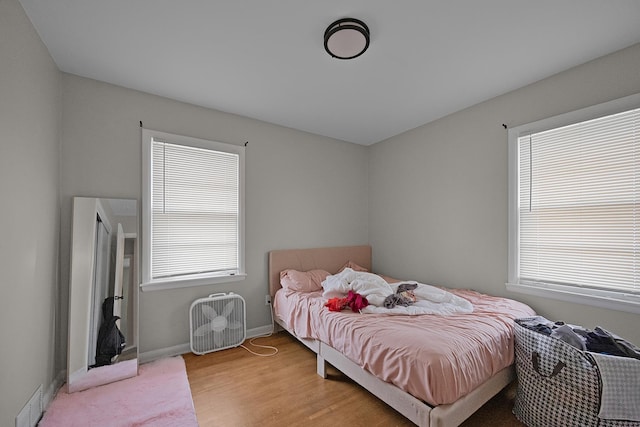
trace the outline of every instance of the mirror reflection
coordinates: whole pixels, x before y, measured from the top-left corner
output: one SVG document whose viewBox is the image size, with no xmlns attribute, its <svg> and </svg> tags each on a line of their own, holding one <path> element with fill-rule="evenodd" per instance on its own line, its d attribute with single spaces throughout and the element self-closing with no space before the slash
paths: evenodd
<svg viewBox="0 0 640 427">
<path fill-rule="evenodd" d="M 68 355 L 67 378 L 68 392 L 78 391 L 137 375 L 138 363 L 137 325 L 138 271 L 137 266 L 138 231 L 137 202 L 133 200 L 75 197 L 73 202 L 71 249 Z"/>
</svg>

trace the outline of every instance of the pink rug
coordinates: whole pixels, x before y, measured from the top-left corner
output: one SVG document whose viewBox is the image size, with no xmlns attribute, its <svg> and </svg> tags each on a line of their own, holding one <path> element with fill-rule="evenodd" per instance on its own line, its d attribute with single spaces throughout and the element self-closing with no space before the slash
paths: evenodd
<svg viewBox="0 0 640 427">
<path fill-rule="evenodd" d="M 141 365 L 138 376 L 71 394 L 67 393 L 65 387 L 61 388 L 45 413 L 39 427 L 125 427 L 142 426 L 165 427 L 198 427 L 183 357 L 172 357 Z"/>
</svg>

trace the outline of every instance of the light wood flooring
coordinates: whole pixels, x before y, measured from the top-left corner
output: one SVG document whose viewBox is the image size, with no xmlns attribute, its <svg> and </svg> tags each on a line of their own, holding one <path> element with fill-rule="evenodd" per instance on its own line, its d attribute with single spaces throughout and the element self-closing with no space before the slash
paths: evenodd
<svg viewBox="0 0 640 427">
<path fill-rule="evenodd" d="M 316 374 L 316 355 L 284 331 L 269 337 L 256 339 L 256 343 L 276 346 L 280 352 L 272 357 L 261 357 L 253 355 L 240 347 L 198 356 L 190 353 L 183 355 L 185 361 L 199 427 L 310 426 L 414 426 L 408 420 L 332 367 L 328 368 L 329 378 L 325 380 Z M 461 425 L 465 427 L 490 426 L 502 427 L 524 427 L 511 413 L 513 402 L 513 389 L 506 388 Z M 254 349 L 258 352 L 269 353 L 268 349 Z"/>
</svg>

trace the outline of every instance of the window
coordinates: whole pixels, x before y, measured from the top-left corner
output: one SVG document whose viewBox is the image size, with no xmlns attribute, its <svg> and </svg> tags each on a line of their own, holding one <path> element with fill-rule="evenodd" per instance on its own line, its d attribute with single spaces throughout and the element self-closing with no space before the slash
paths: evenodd
<svg viewBox="0 0 640 427">
<path fill-rule="evenodd" d="M 640 312 L 640 94 L 626 98 L 509 130 L 509 221 L 509 278 L 508 289 L 543 296 L 632 312 Z"/>
<path fill-rule="evenodd" d="M 143 244 L 142 265 L 143 289 L 161 289 L 185 286 L 203 285 L 244 279 L 244 147 L 203 140 L 143 129 Z"/>
</svg>

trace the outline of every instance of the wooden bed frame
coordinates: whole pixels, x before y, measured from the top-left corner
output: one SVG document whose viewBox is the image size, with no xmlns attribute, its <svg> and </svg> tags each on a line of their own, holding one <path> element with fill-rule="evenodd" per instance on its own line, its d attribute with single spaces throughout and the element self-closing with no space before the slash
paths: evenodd
<svg viewBox="0 0 640 427">
<path fill-rule="evenodd" d="M 505 368 L 470 393 L 451 404 L 437 406 L 433 407 L 405 392 L 390 383 L 384 382 L 371 374 L 330 346 L 318 340 L 298 337 L 286 327 L 283 321 L 275 316 L 274 320 L 284 329 L 317 354 L 317 374 L 326 379 L 326 363 L 329 363 L 414 423 L 422 427 L 454 427 L 460 424 L 512 381 L 515 377 L 513 366 Z M 372 251 L 370 246 L 351 246 L 345 247 L 281 250 L 274 250 L 269 253 L 269 289 L 272 300 L 280 286 L 280 271 L 291 269 L 302 271 L 322 269 L 335 274 L 346 262 L 351 261 L 371 271 L 371 255 Z"/>
</svg>

